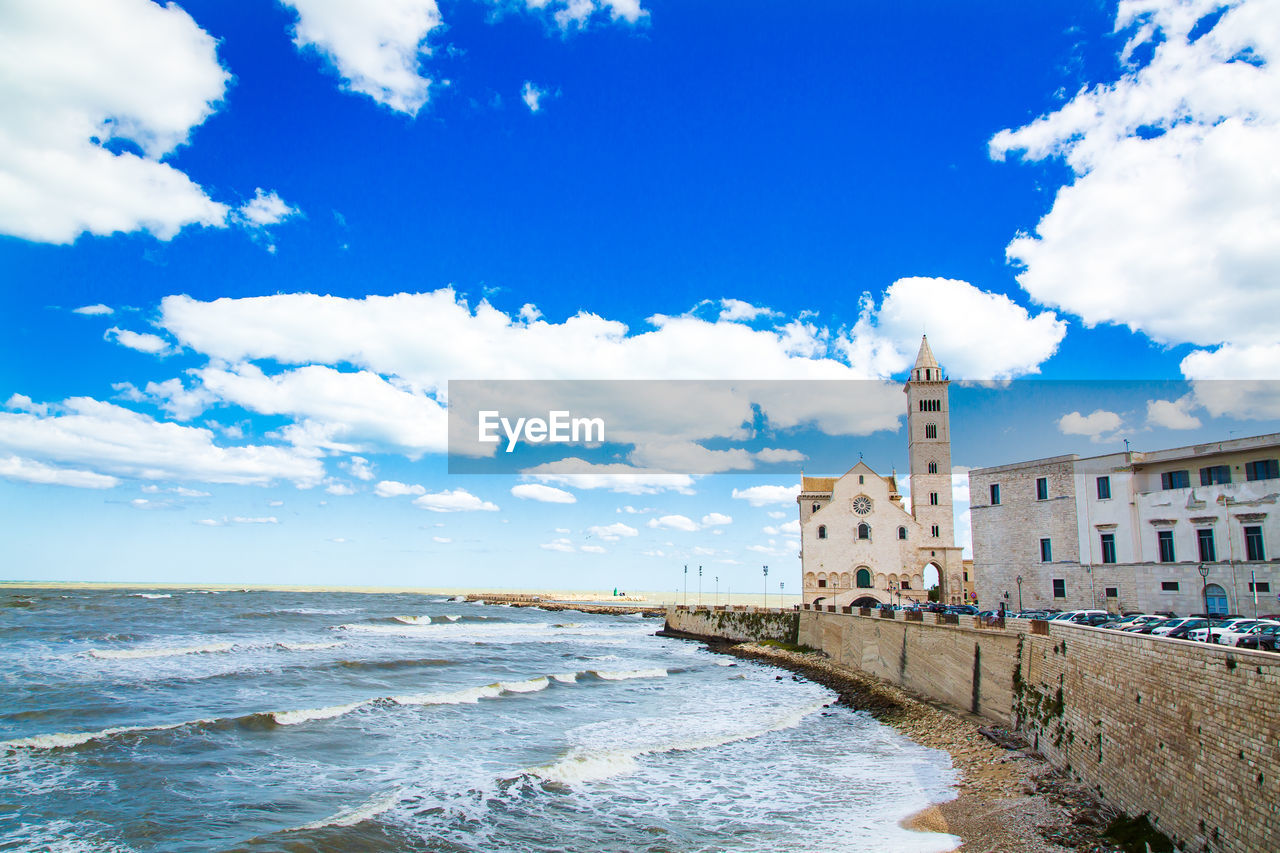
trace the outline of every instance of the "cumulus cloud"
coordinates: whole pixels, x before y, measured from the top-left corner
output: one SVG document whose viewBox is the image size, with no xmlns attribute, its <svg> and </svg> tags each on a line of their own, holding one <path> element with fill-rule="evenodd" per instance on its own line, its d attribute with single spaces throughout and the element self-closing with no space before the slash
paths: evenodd
<svg viewBox="0 0 1280 853">
<path fill-rule="evenodd" d="M 763 316 L 779 316 L 778 312 L 764 307 L 759 307 L 738 299 L 727 298 L 720 300 L 721 310 L 718 316 L 718 320 L 724 322 L 734 322 L 751 321 Z"/>
<path fill-rule="evenodd" d="M 385 480 L 376 484 L 374 492 L 377 496 L 387 498 L 407 496 L 417 496 L 424 495 L 426 491 L 425 487 L 417 484 L 407 484 L 396 481 Z"/>
<path fill-rule="evenodd" d="M 620 522 L 608 525 L 594 526 L 588 528 L 588 535 L 597 537 L 606 541 L 617 541 L 623 538 L 636 537 L 639 533 L 638 529 Z"/>
<path fill-rule="evenodd" d="M 547 463 L 527 469 L 523 473 L 542 481 L 556 483 L 579 489 L 591 489 L 604 488 L 617 493 L 639 495 L 652 494 L 667 490 L 688 494 L 692 493 L 693 478 L 689 475 L 652 472 L 622 463 L 592 463 L 576 458 L 570 458 L 554 464 Z"/>
<path fill-rule="evenodd" d="M 521 93 L 522 99 L 531 113 L 538 113 L 541 109 L 541 99 L 548 94 L 547 91 L 536 86 L 530 81 L 525 81 Z"/>
<path fill-rule="evenodd" d="M 104 339 L 138 351 L 150 354 L 163 356 L 176 352 L 169 343 L 159 336 L 149 333 L 139 333 L 113 326 L 104 332 Z"/>
<path fill-rule="evenodd" d="M 432 493 L 424 494 L 414 499 L 413 504 L 421 508 L 435 512 L 490 511 L 498 511 L 499 507 L 495 504 L 481 499 L 463 489 L 455 489 Z"/>
<path fill-rule="evenodd" d="M 576 503 L 577 499 L 575 495 L 567 491 L 546 485 L 525 483 L 514 486 L 511 490 L 511 494 L 516 497 L 541 502 L 567 504 Z"/>
<path fill-rule="evenodd" d="M 127 382 L 113 384 L 113 388 L 123 399 L 133 402 L 149 402 L 157 405 L 173 418 L 184 421 L 198 416 L 217 400 L 214 394 L 200 386 L 188 388 L 180 379 L 174 378 L 160 383 L 148 382 L 144 389 L 140 390 Z"/>
<path fill-rule="evenodd" d="M 60 485 L 80 488 L 103 489 L 112 488 L 119 484 L 118 478 L 89 471 L 54 467 L 35 461 L 16 456 L 0 457 L 0 476 L 12 480 L 39 484 Z"/>
<path fill-rule="evenodd" d="M 540 547 L 545 550 L 570 553 L 576 550 L 569 540 L 561 538 L 548 543 L 541 544 Z"/>
<path fill-rule="evenodd" d="M 1086 416 L 1077 411 L 1070 412 L 1062 416 L 1057 423 L 1059 430 L 1066 435 L 1080 435 L 1089 437 L 1092 442 L 1100 442 L 1113 439 L 1124 423 L 1120 415 L 1114 412 L 1098 409 Z"/>
<path fill-rule="evenodd" d="M 732 517 L 721 513 L 712 512 L 703 516 L 701 523 L 703 527 L 711 527 L 731 524 L 733 520 Z"/>
<path fill-rule="evenodd" d="M 527 9 L 536 13 L 549 15 L 555 26 L 565 31 L 586 28 L 593 19 L 603 18 L 632 25 L 637 24 L 648 17 L 648 11 L 642 8 L 640 0 L 523 0 Z"/>
<path fill-rule="evenodd" d="M 752 507 L 760 507 L 772 504 L 794 504 L 800 491 L 800 483 L 789 487 L 785 486 L 763 485 L 740 489 L 734 488 L 731 495 L 735 499 L 746 500 Z"/>
<path fill-rule="evenodd" d="M 299 214 L 299 210 L 285 203 L 275 191 L 268 192 L 259 187 L 255 193 L 255 197 L 247 202 L 238 209 L 238 216 L 248 225 L 259 228 L 280 223 L 288 218 Z"/>
<path fill-rule="evenodd" d="M 346 462 L 341 463 L 341 467 L 357 479 L 364 481 L 371 481 L 375 475 L 373 471 L 371 463 L 365 458 L 360 456 L 352 456 Z"/>
<path fill-rule="evenodd" d="M 302 486 L 315 486 L 324 478 L 323 466 L 317 458 L 290 448 L 260 445 L 223 447 L 215 443 L 211 430 L 155 420 L 126 408 L 88 398 L 70 398 L 44 416 L 27 412 L 0 413 L 0 449 L 52 461 L 56 464 L 79 466 L 109 475 L 150 480 L 184 480 L 246 485 L 265 485 L 284 479 Z"/>
<path fill-rule="evenodd" d="M 1274 376 L 1274 360 L 1234 359 L 1228 348 L 1275 347 L 1273 317 L 1280 313 L 1280 288 L 1275 287 L 1275 270 L 1280 268 L 1280 174 L 1274 153 L 1280 149 L 1280 37 L 1275 0 L 1242 0 L 1226 4 L 1211 0 L 1128 0 L 1119 4 L 1115 29 L 1131 36 L 1120 54 L 1125 69 L 1118 80 L 1083 89 L 1061 108 L 1019 128 L 1000 131 L 990 142 L 991 155 L 1000 159 L 1015 151 L 1028 161 L 1062 157 L 1075 175 L 1031 234 L 1019 234 L 1007 247 L 1008 258 L 1023 268 L 1017 280 L 1035 301 L 1076 314 L 1087 324 L 1121 324 L 1166 344 L 1228 345 L 1213 353 L 1195 353 L 1183 362 L 1184 373 L 1218 371 L 1224 362 L 1267 370 L 1251 377 Z"/>
<path fill-rule="evenodd" d="M 99 304 L 87 305 L 72 309 L 72 312 L 83 315 L 110 315 L 114 313 L 114 309 L 104 304 L 98 303 Z"/>
<path fill-rule="evenodd" d="M 326 486 L 325 491 L 329 494 L 337 496 L 347 496 L 355 494 L 355 490 L 349 484 L 338 482 L 333 482 Z"/>
<path fill-rule="evenodd" d="M 429 35 L 442 22 L 435 0 L 369 0 L 356 4 L 333 0 L 281 0 L 298 13 L 298 19 L 293 29 L 294 44 L 300 49 L 314 49 L 334 68 L 349 91 L 365 95 L 394 110 L 413 115 L 426 103 L 431 81 L 420 73 L 420 60 L 431 53 L 426 41 Z"/>
<path fill-rule="evenodd" d="M 176 4 L 161 5 L 144 0 L 21 0 L 0 7 L 0 30 L 6 34 L 0 62 L 0 200 L 0 233 L 38 242 L 71 243 L 83 232 L 98 235 L 144 230 L 168 240 L 186 225 L 223 226 L 228 211 L 181 171 L 161 160 L 188 141 L 190 132 L 217 109 L 230 75 L 218 62 L 215 40 Z"/>
<path fill-rule="evenodd" d="M 688 532 L 692 532 L 699 529 L 697 523 L 691 519 L 683 515 L 673 514 L 650 519 L 647 524 L 647 527 L 657 529 L 673 529 Z"/>
<path fill-rule="evenodd" d="M 1201 420 L 1190 412 L 1196 405 L 1193 395 L 1188 395 L 1173 401 L 1165 400 L 1147 400 L 1147 425 L 1176 430 L 1194 429 L 1201 426 Z"/>
<path fill-rule="evenodd" d="M 255 517 L 241 516 L 230 517 L 224 516 L 220 519 L 208 518 L 198 520 L 194 523 L 204 526 L 219 527 L 236 524 L 243 525 L 273 525 L 279 523 L 278 517 L 272 516 Z M 330 540 L 334 541 L 344 541 L 342 540 Z"/>
<path fill-rule="evenodd" d="M 446 544 L 452 543 L 452 538 L 448 537 L 437 536 L 433 536 L 432 539 L 435 543 Z"/>
<path fill-rule="evenodd" d="M 587 553 L 595 553 L 600 554 L 607 553 L 607 549 L 601 546 L 595 545 L 581 545 L 578 550 Z"/>
</svg>

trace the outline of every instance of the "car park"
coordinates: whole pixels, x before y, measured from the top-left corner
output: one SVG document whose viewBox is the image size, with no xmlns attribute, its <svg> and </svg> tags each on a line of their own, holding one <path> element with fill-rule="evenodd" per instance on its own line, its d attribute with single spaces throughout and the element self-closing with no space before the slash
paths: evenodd
<svg viewBox="0 0 1280 853">
<path fill-rule="evenodd" d="M 1274 652 L 1280 650 L 1280 622 L 1268 622 L 1259 626 L 1254 630 L 1239 638 L 1236 643 L 1237 647 L 1261 650 Z"/>
<path fill-rule="evenodd" d="M 1243 622 L 1256 622 L 1256 620 L 1250 620 L 1242 618 L 1233 618 L 1225 620 L 1212 620 L 1212 624 L 1208 627 L 1194 629 L 1187 634 L 1187 638 L 1199 642 L 1210 642 L 1217 643 L 1224 632 L 1231 632 Z"/>
<path fill-rule="evenodd" d="M 1258 620 L 1244 620 L 1231 628 L 1224 631 L 1215 638 L 1216 642 L 1223 645 L 1236 646 L 1241 638 L 1248 635 L 1263 626 L 1280 623 Z"/>
<path fill-rule="evenodd" d="M 1203 626 L 1205 620 L 1194 617 L 1170 618 L 1161 623 L 1152 625 L 1148 633 L 1154 636 L 1167 636 L 1172 635 L 1174 631 L 1184 627 L 1188 630 Z"/>
<path fill-rule="evenodd" d="M 1140 614 L 1129 618 L 1116 626 L 1121 630 L 1131 632 L 1135 632 L 1146 626 L 1156 624 L 1165 621 L 1165 617 L 1156 615 Z"/>
</svg>

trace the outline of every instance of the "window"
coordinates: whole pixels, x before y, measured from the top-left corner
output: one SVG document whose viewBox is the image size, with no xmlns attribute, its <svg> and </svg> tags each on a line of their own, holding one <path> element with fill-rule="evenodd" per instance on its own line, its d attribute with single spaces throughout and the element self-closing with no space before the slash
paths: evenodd
<svg viewBox="0 0 1280 853">
<path fill-rule="evenodd" d="M 911 590 L 910 582 L 906 580 L 903 580 L 900 585 L 900 589 L 905 590 Z"/>
<path fill-rule="evenodd" d="M 925 425 L 925 437 L 931 439 L 937 438 L 937 425 L 933 423 L 930 423 Z"/>
<path fill-rule="evenodd" d="M 820 504 L 816 503 L 813 503 L 811 508 L 811 512 L 816 513 L 820 508 Z"/>
<path fill-rule="evenodd" d="M 1269 582 L 1262 582 L 1252 583 L 1252 581 L 1249 585 L 1250 592 L 1269 593 L 1270 591 L 1270 587 Z"/>
<path fill-rule="evenodd" d="M 865 482 L 865 475 L 860 474 L 859 477 L 859 484 L 864 484 Z"/>
<path fill-rule="evenodd" d="M 819 579 L 817 583 L 819 588 L 825 588 L 827 585 L 827 579 Z"/>
<path fill-rule="evenodd" d="M 939 496 L 937 492 L 930 492 L 930 504 L 935 506 L 939 504 Z"/>
<path fill-rule="evenodd" d="M 963 575 L 963 580 L 966 582 L 970 581 L 969 580 L 969 576 L 968 572 L 964 572 Z"/>
<path fill-rule="evenodd" d="M 938 465 L 936 461 L 932 461 L 928 463 L 928 473 L 934 474 L 938 473 Z"/>
<path fill-rule="evenodd" d="M 1116 563 L 1115 537 L 1114 533 L 1105 533 L 1101 535 L 1101 555 L 1103 564 L 1112 564 Z"/>
<path fill-rule="evenodd" d="M 1172 471 L 1161 473 L 1161 488 L 1165 490 L 1189 488 L 1190 484 L 1189 473 L 1187 470 Z"/>
<path fill-rule="evenodd" d="M 1165 563 L 1171 563 L 1176 561 L 1173 534 L 1172 530 L 1161 530 L 1157 532 L 1159 556 L 1159 561 Z"/>
<path fill-rule="evenodd" d="M 1163 581 L 1161 584 L 1161 591 L 1166 592 L 1179 592 L 1179 583 L 1175 581 Z"/>
<path fill-rule="evenodd" d="M 1214 539 L 1214 531 L 1210 528 L 1206 528 L 1197 530 L 1197 535 L 1199 551 L 1199 559 L 1203 562 L 1212 562 L 1216 561 L 1216 553 Z"/>
<path fill-rule="evenodd" d="M 1000 504 L 1000 486 L 996 483 L 990 484 L 990 504 L 994 506 Z"/>
<path fill-rule="evenodd" d="M 1097 489 L 1097 496 L 1099 500 L 1111 499 L 1111 493 L 1110 480 L 1109 476 L 1101 476 L 1096 479 Z"/>
<path fill-rule="evenodd" d="M 932 537 L 937 538 L 940 536 L 940 530 L 939 525 L 934 524 L 931 528 L 931 533 Z"/>
<path fill-rule="evenodd" d="M 1250 561 L 1262 561 L 1266 559 L 1261 526 L 1249 526 L 1244 528 L 1244 532 L 1246 548 L 1246 558 Z"/>
<path fill-rule="evenodd" d="M 1106 587 L 1104 593 L 1106 598 L 1118 598 L 1118 587 Z"/>
<path fill-rule="evenodd" d="M 865 568 L 859 568 L 856 573 L 856 586 L 859 588 L 871 588 L 872 586 L 871 575 L 869 570 Z"/>
<path fill-rule="evenodd" d="M 936 399 L 932 400 L 920 400 L 918 406 L 920 412 L 941 412 L 941 401 Z"/>
<path fill-rule="evenodd" d="M 1246 463 L 1246 479 L 1250 481 L 1280 478 L 1280 461 L 1273 459 L 1266 459 L 1253 461 Z"/>
<path fill-rule="evenodd" d="M 906 540 L 908 537 L 907 527 L 901 525 L 898 529 L 898 538 L 901 540 Z"/>
<path fill-rule="evenodd" d="M 1065 579 L 1053 579 L 1052 582 L 1054 598 L 1066 598 L 1065 587 Z M 1041 540 L 1046 542 L 1049 540 Z"/>
<path fill-rule="evenodd" d="M 1040 541 L 1040 548 L 1041 562 L 1052 562 L 1051 544 L 1051 540 L 1048 538 L 1042 538 Z"/>
<path fill-rule="evenodd" d="M 859 523 L 857 530 L 857 538 L 860 540 L 870 540 L 871 531 L 869 525 L 865 523 Z"/>
<path fill-rule="evenodd" d="M 1036 479 L 1036 492 L 1037 500 L 1044 500 L 1048 499 L 1048 485 L 1047 478 L 1042 478 Z"/>
<path fill-rule="evenodd" d="M 1216 485 L 1221 484 L 1229 484 L 1231 480 L 1230 466 L 1224 465 L 1205 467 L 1200 469 L 1200 481 L 1202 486 Z"/>
<path fill-rule="evenodd" d="M 818 528 L 818 539 L 827 539 L 827 529 L 825 525 L 820 525 Z"/>
</svg>

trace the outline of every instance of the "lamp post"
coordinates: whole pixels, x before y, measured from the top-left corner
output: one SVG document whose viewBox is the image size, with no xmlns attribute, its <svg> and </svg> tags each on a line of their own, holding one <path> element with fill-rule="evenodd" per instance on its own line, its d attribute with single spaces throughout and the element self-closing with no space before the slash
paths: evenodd
<svg viewBox="0 0 1280 853">
<path fill-rule="evenodd" d="M 697 602 L 699 609 L 701 606 L 701 590 L 702 570 L 702 566 L 698 566 L 698 597 Z"/>
<path fill-rule="evenodd" d="M 767 611 L 767 587 L 768 565 L 763 566 L 764 588 L 764 606 Z"/>
<path fill-rule="evenodd" d="M 715 595 L 714 604 L 718 609 L 718 576 L 715 576 Z"/>
<path fill-rule="evenodd" d="M 785 589 L 785 582 L 780 582 L 780 610 L 784 609 L 784 604 L 783 597 Z"/>
<path fill-rule="evenodd" d="M 684 585 L 683 606 L 687 609 L 687 590 L 688 572 L 688 568 L 687 563 L 684 567 Z"/>
<path fill-rule="evenodd" d="M 1019 613 L 1023 612 L 1022 586 L 1023 578 L 1020 574 L 1015 579 L 1018 589 Z"/>
<path fill-rule="evenodd" d="M 896 580 L 890 580 L 887 585 L 887 590 L 890 595 L 890 603 L 892 603 L 893 596 L 898 593 L 899 587 L 899 582 Z"/>
<path fill-rule="evenodd" d="M 1213 642 L 1212 631 L 1212 623 L 1207 598 L 1207 577 L 1210 571 L 1210 567 L 1204 563 L 1198 564 L 1198 571 L 1202 578 L 1202 594 L 1205 608 L 1207 639 L 1211 644 Z"/>
</svg>

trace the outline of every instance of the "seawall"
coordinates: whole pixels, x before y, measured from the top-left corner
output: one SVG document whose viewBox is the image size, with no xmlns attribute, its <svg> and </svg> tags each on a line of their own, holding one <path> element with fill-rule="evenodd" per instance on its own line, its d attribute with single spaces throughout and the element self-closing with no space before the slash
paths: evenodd
<svg viewBox="0 0 1280 853">
<path fill-rule="evenodd" d="M 1019 730 L 1046 758 L 1128 814 L 1150 814 L 1153 824 L 1183 849 L 1246 853 L 1280 850 L 1280 655 L 1056 623 L 1010 620 L 1005 627 L 985 627 L 969 616 L 947 625 L 927 613 L 918 621 L 852 613 L 802 611 L 723 614 L 670 608 L 667 613 L 668 628 L 690 634 L 733 640 L 778 639 L 820 649 L 836 662 L 873 675 L 921 695 Z M 785 617 L 796 619 L 795 639 L 778 636 Z M 752 624 L 761 625 L 767 634 L 752 634 Z"/>
</svg>

